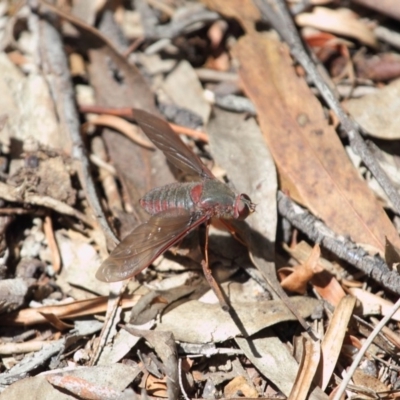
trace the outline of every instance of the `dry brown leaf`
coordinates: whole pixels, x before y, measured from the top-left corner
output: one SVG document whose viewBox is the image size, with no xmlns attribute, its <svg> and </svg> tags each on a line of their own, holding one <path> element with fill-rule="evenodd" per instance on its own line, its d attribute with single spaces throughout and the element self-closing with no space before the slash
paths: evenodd
<svg viewBox="0 0 400 400">
<path fill-rule="evenodd" d="M 150 374 L 149 374 L 146 381 L 146 385 L 145 387 L 147 392 L 153 396 L 167 398 L 168 396 L 167 392 L 166 377 L 160 379 Z"/>
<path fill-rule="evenodd" d="M 239 72 L 247 94 L 256 106 L 261 128 L 280 172 L 280 177 L 285 177 L 298 192 L 297 200 L 304 202 L 316 216 L 324 220 L 329 227 L 339 234 L 348 235 L 356 242 L 368 244 L 383 251 L 386 236 L 396 245 L 400 244 L 398 234 L 384 211 L 365 183 L 360 178 L 349 160 L 337 135 L 333 128 L 327 124 L 321 105 L 309 89 L 304 79 L 297 77 L 286 46 L 270 36 L 262 34 L 251 34 L 240 40 L 233 51 L 240 64 Z M 288 187 L 282 178 L 282 189 L 287 191 Z"/>
<path fill-rule="evenodd" d="M 308 26 L 325 31 L 354 38 L 371 47 L 376 47 L 377 43 L 373 32 L 369 29 L 365 23 L 361 21 L 357 15 L 347 9 L 340 9 L 334 10 L 323 7 L 315 7 L 312 13 L 300 13 L 295 19 L 297 24 L 303 27 Z"/>
</svg>

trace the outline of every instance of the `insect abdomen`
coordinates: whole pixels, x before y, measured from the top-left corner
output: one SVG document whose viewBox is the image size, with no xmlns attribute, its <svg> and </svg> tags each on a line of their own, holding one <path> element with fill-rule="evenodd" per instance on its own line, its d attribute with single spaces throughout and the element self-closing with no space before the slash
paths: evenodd
<svg viewBox="0 0 400 400">
<path fill-rule="evenodd" d="M 191 211 L 195 211 L 195 205 L 190 195 L 193 188 L 200 184 L 195 182 L 188 183 L 174 183 L 164 186 L 155 188 L 144 195 L 144 197 L 140 200 L 140 204 L 149 214 L 153 215 L 162 211 L 174 208 L 182 208 Z"/>
</svg>

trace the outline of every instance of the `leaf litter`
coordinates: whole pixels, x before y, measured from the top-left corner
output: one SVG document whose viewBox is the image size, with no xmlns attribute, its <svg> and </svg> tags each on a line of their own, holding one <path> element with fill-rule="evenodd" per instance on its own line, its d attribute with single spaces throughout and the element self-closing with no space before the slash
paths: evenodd
<svg viewBox="0 0 400 400">
<path fill-rule="evenodd" d="M 262 1 L 149 2 L 141 0 L 132 5 L 110 2 L 103 6 L 78 0 L 74 2 L 0 5 L 1 68 L 0 159 L 0 310 L 1 398 L 14 399 L 23 397 L 100 399 L 165 398 L 247 398 L 338 399 L 347 385 L 345 397 L 395 398 L 398 390 L 399 313 L 393 308 L 400 288 L 398 272 L 399 226 L 397 103 L 399 34 L 387 16 L 398 18 L 392 1 L 376 7 L 362 0 L 339 7 L 337 3 L 312 1 L 306 11 L 289 2 L 298 32 L 280 0 L 271 9 Z M 133 109 L 142 109 L 166 120 L 213 174 L 253 200 L 257 209 L 245 222 L 228 224 L 213 221 L 207 247 L 212 272 L 233 307 L 225 313 L 201 272 L 206 232 L 200 227 L 129 282 L 109 285 L 94 278 L 98 267 L 117 243 L 148 217 L 137 201 L 148 191 L 169 182 L 193 180 L 192 176 L 171 166 L 135 124 Z M 318 76 L 302 57 L 297 34 L 301 35 L 327 71 Z M 363 137 L 356 135 L 340 107 L 344 107 L 362 128 Z M 364 358 L 351 377 L 347 372 L 358 355 Z M 371 335 L 382 317 L 392 318 L 377 334 Z M 367 337 L 373 341 L 365 353 L 360 352 Z M 338 91 L 324 91 L 321 78 Z M 283 39 L 279 38 L 266 21 L 270 21 Z"/>
</svg>

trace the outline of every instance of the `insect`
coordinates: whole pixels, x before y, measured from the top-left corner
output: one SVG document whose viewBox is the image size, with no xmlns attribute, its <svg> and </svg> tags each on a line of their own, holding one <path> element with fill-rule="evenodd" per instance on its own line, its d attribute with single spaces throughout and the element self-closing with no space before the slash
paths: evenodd
<svg viewBox="0 0 400 400">
<path fill-rule="evenodd" d="M 124 280 L 137 274 L 148 266 L 160 255 L 180 240 L 191 231 L 203 223 L 208 223 L 212 217 L 243 220 L 251 213 L 255 211 L 255 206 L 246 194 L 237 194 L 227 185 L 217 180 L 211 172 L 202 162 L 199 157 L 190 150 L 173 131 L 167 122 L 145 111 L 134 109 L 134 118 L 136 122 L 148 137 L 165 155 L 168 160 L 182 171 L 199 175 L 201 180 L 197 182 L 181 183 L 174 183 L 152 189 L 140 201 L 140 205 L 151 215 L 148 221 L 138 226 L 111 252 L 109 256 L 102 264 L 96 274 L 97 279 L 108 282 Z M 219 298 L 220 302 L 224 303 L 223 297 L 218 286 L 214 280 L 208 267 L 207 254 L 206 259 L 202 264 L 207 279 Z"/>
</svg>

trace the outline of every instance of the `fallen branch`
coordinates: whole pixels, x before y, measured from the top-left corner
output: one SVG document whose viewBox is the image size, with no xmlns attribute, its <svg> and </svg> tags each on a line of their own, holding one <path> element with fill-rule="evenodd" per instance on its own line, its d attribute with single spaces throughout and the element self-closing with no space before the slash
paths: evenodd
<svg viewBox="0 0 400 400">
<path fill-rule="evenodd" d="M 288 219 L 290 223 L 304 233 L 315 242 L 320 244 L 337 256 L 359 269 L 378 283 L 392 292 L 400 295 L 400 275 L 395 271 L 390 270 L 384 260 L 378 255 L 372 256 L 366 252 L 363 248 L 359 247 L 349 239 L 336 234 L 332 231 L 321 221 L 311 214 L 306 210 L 295 203 L 287 196 L 281 192 L 278 192 L 278 210 L 281 215 Z"/>
</svg>

